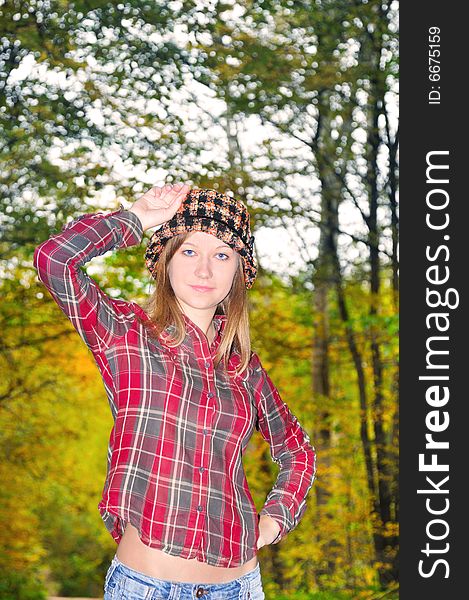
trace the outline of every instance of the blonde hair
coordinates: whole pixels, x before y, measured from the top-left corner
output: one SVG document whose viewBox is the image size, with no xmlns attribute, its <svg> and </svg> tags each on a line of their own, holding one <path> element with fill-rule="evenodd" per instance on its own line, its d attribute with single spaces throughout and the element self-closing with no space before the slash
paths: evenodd
<svg viewBox="0 0 469 600">
<path fill-rule="evenodd" d="M 140 320 L 152 338 L 158 339 L 164 330 L 170 325 L 175 326 L 175 332 L 169 339 L 165 336 L 165 343 L 171 347 L 177 347 L 182 343 L 186 335 L 184 318 L 170 282 L 168 271 L 169 262 L 191 232 L 189 231 L 170 238 L 166 243 L 157 262 L 154 277 L 156 286 L 154 291 L 142 306 L 150 320 Z M 248 300 L 241 257 L 238 255 L 238 268 L 235 273 L 230 291 L 224 300 L 217 306 L 215 314 L 225 314 L 227 318 L 222 339 L 214 359 L 215 367 L 222 361 L 224 368 L 228 371 L 228 362 L 232 351 L 237 352 L 240 356 L 240 363 L 236 370 L 237 375 L 241 374 L 249 364 L 251 352 Z"/>
</svg>

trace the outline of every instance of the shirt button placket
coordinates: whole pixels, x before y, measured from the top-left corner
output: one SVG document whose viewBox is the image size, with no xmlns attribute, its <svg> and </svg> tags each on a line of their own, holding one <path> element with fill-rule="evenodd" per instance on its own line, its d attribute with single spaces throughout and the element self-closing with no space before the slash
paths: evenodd
<svg viewBox="0 0 469 600">
<path fill-rule="evenodd" d="M 196 596 L 199 597 L 207 592 L 201 587 L 199 587 L 196 593 Z M 210 361 L 206 360 L 204 363 L 205 368 L 209 369 L 212 365 Z M 214 392 L 207 392 L 207 398 L 209 400 L 215 396 Z M 203 474 L 205 471 L 205 466 L 198 466 L 199 473 Z M 197 512 L 202 512 L 204 509 L 203 505 L 197 505 Z M 209 429 L 204 427 L 203 431 L 203 435 L 209 435 Z"/>
<path fill-rule="evenodd" d="M 203 435 L 208 435 L 209 431 L 209 429 L 208 428 L 204 428 L 203 431 Z M 211 399 L 214 395 L 214 393 L 212 392 L 208 392 L 207 397 L 207 398 Z M 199 472 L 202 473 L 205 471 L 205 467 L 201 466 L 199 468 Z"/>
</svg>

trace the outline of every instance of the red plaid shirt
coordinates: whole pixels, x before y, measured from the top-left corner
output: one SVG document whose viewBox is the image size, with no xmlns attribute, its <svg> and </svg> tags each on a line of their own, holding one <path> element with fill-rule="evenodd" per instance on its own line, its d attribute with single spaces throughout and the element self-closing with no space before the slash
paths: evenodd
<svg viewBox="0 0 469 600">
<path fill-rule="evenodd" d="M 114 421 L 108 445 L 107 475 L 98 508 L 107 528 L 116 542 L 120 541 L 127 521 L 137 528 L 143 543 L 173 555 L 222 567 L 238 567 L 257 554 L 258 516 L 243 469 L 242 458 L 255 426 L 269 444 L 272 458 L 279 466 L 279 473 L 260 513 L 270 515 L 282 527 L 276 543 L 298 524 L 306 508 L 306 498 L 315 478 L 316 455 L 309 438 L 285 403 L 262 366 L 258 355 L 253 352 L 248 369 L 240 376 L 229 376 L 220 365 L 214 368 L 214 357 L 226 323 L 226 315 L 214 315 L 217 334 L 211 346 L 202 330 L 185 315 L 186 338 L 179 348 L 169 348 L 162 340 L 152 340 L 137 317 L 149 318 L 138 304 L 108 297 L 80 267 L 95 257 L 115 249 L 131 246 L 142 242 L 143 230 L 139 217 L 122 207 L 110 213 L 85 214 L 65 225 L 61 233 L 52 236 L 35 248 L 34 263 L 40 279 L 91 351 L 101 373 Z M 230 361 L 230 372 L 240 361 L 239 353 L 233 352 Z"/>
</svg>

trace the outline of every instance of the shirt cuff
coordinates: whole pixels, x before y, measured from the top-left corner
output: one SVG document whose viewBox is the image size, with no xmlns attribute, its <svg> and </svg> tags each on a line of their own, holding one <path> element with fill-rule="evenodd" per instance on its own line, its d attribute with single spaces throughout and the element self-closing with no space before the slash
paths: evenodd
<svg viewBox="0 0 469 600">
<path fill-rule="evenodd" d="M 144 232 L 142 222 L 136 214 L 124 208 L 124 206 L 120 202 L 119 209 L 107 214 L 107 217 L 111 217 L 119 221 L 122 232 L 122 241 L 121 246 L 124 247 L 132 246 L 141 243 Z"/>
</svg>

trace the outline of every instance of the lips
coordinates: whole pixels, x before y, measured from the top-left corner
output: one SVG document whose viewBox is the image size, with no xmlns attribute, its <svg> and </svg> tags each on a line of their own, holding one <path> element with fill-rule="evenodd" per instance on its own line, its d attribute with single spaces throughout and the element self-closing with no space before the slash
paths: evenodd
<svg viewBox="0 0 469 600">
<path fill-rule="evenodd" d="M 205 292 L 210 291 L 215 288 L 205 287 L 207 286 L 200 286 L 193 285 L 189 286 L 191 287 L 195 290 L 201 292 Z"/>
</svg>

